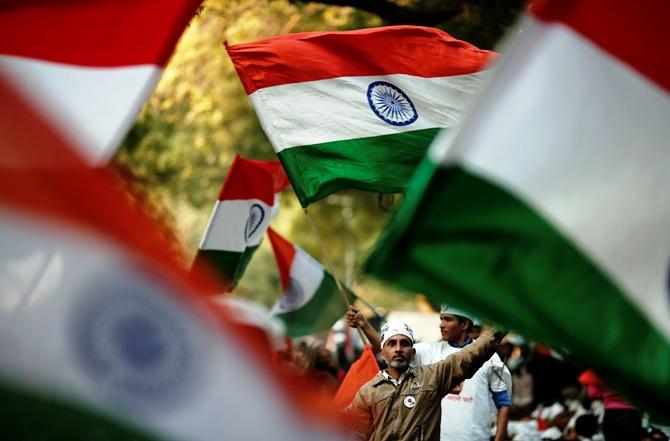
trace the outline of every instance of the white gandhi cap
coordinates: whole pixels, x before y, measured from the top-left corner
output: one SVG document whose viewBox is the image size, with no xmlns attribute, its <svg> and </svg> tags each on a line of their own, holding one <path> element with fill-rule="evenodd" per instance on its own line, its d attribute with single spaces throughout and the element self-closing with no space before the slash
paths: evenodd
<svg viewBox="0 0 670 441">
<path fill-rule="evenodd" d="M 403 335 L 409 338 L 412 342 L 414 344 L 413 332 L 410 327 L 406 324 L 402 322 L 398 321 L 390 321 L 383 325 L 381 329 L 381 345 L 382 349 L 387 340 L 394 335 Z"/>
</svg>

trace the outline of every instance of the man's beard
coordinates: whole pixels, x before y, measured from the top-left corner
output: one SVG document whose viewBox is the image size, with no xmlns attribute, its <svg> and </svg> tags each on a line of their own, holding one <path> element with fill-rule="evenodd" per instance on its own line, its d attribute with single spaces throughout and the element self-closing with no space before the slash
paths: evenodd
<svg viewBox="0 0 670 441">
<path fill-rule="evenodd" d="M 389 366 L 395 369 L 402 370 L 406 370 L 409 366 L 409 361 L 406 359 L 394 359 L 390 362 Z"/>
</svg>

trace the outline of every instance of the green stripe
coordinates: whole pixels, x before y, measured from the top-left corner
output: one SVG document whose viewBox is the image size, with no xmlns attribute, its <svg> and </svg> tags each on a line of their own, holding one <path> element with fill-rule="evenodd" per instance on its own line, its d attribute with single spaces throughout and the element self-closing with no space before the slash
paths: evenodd
<svg viewBox="0 0 670 441">
<path fill-rule="evenodd" d="M 396 134 L 339 141 L 284 149 L 278 155 L 289 177 L 295 192 L 302 206 L 306 206 L 340 190 L 353 189 L 373 192 L 388 193 L 403 192 L 417 166 L 425 155 L 426 150 L 440 129 L 425 129 Z"/>
<path fill-rule="evenodd" d="M 65 440 L 74 441 L 78 440 L 115 441 L 119 440 L 136 441 L 146 441 L 160 439 L 151 436 L 138 429 L 88 409 L 82 408 L 54 398 L 26 392 L 0 382 L 0 427 L 2 439 L 11 440 Z"/>
<path fill-rule="evenodd" d="M 276 315 L 286 323 L 288 337 L 295 337 L 314 334 L 320 332 L 330 329 L 336 321 L 344 316 L 346 309 L 342 296 L 338 289 L 334 278 L 328 273 L 324 273 L 324 277 L 314 296 L 300 309 Z M 347 288 L 345 288 L 350 303 L 353 303 L 356 297 L 354 293 Z"/>
<path fill-rule="evenodd" d="M 568 348 L 571 358 L 595 369 L 632 398 L 651 410 L 670 409 L 670 344 L 650 323 L 645 316 L 601 271 L 578 251 L 552 226 L 527 205 L 499 187 L 457 168 L 437 168 L 427 160 L 421 166 L 407 193 L 405 202 L 394 218 L 366 264 L 367 270 L 381 278 L 409 289 L 425 293 L 437 303 L 450 303 L 470 310 L 476 314 L 494 319 L 529 337 L 543 341 L 557 348 Z"/>
<path fill-rule="evenodd" d="M 198 250 L 192 267 L 192 271 L 198 271 L 204 268 L 209 268 L 213 269 L 221 276 L 223 285 L 222 291 L 232 291 L 240 280 L 252 257 L 259 245 L 248 247 L 244 252 L 235 252 L 219 250 Z"/>
</svg>

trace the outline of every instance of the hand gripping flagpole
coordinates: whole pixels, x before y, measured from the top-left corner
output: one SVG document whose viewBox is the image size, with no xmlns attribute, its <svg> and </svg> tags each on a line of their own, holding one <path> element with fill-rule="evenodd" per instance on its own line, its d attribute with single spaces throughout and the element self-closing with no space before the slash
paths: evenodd
<svg viewBox="0 0 670 441">
<path fill-rule="evenodd" d="M 328 271 L 333 275 L 339 292 L 343 301 L 349 310 L 352 306 L 341 283 L 341 282 L 335 271 L 324 243 L 315 225 L 311 216 L 306 208 L 303 209 L 309 225 L 316 237 L 320 245 Z M 357 324 L 356 328 L 363 343 L 366 344 L 370 343 L 360 327 Z"/>
</svg>

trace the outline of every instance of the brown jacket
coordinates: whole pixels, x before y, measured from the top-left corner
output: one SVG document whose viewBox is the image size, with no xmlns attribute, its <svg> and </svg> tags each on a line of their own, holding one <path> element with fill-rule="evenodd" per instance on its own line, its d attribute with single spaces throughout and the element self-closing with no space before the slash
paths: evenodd
<svg viewBox="0 0 670 441">
<path fill-rule="evenodd" d="M 371 380 L 361 387 L 352 404 L 352 411 L 355 422 L 355 433 L 360 440 L 382 441 L 439 441 L 440 434 L 441 399 L 462 381 L 473 376 L 483 363 L 491 357 L 498 345 L 493 336 L 493 331 L 485 331 L 476 341 L 460 351 L 435 364 L 411 368 L 407 372 L 402 383 L 397 387 L 380 372 Z"/>
</svg>

